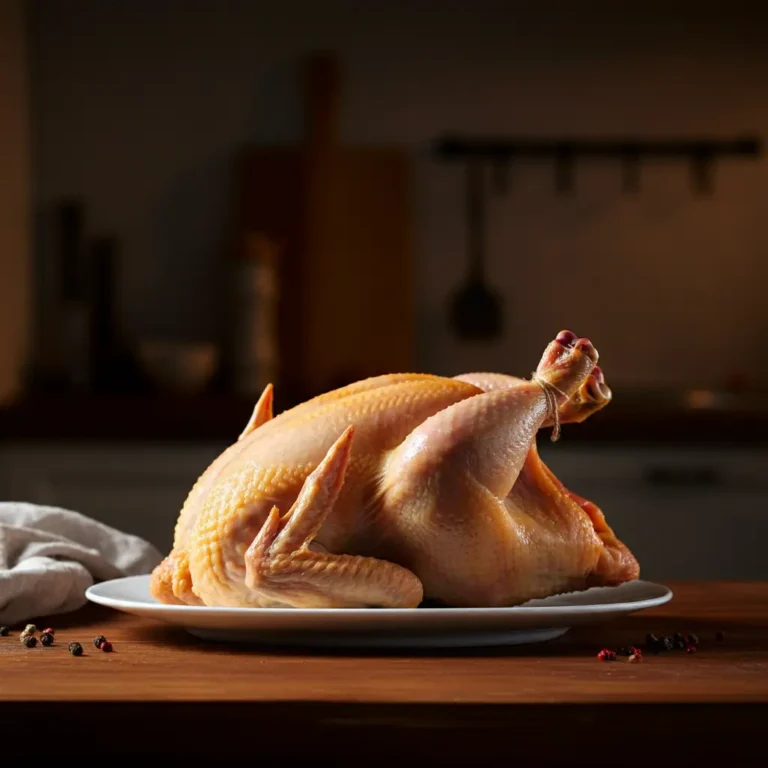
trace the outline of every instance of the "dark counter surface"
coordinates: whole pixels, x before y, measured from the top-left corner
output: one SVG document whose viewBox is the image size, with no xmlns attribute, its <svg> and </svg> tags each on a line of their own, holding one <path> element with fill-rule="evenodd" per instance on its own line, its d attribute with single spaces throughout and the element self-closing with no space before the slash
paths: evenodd
<svg viewBox="0 0 768 768">
<path fill-rule="evenodd" d="M 199 441 L 230 442 L 235 440 L 249 420 L 255 400 L 227 395 L 184 396 L 172 395 L 116 395 L 112 396 L 76 395 L 36 395 L 0 407 L 0 441 L 23 441 L 175 442 Z M 759 399 L 719 399 L 700 393 L 670 397 L 618 393 L 607 407 L 581 424 L 563 425 L 563 439 L 570 443 L 630 443 L 768 445 L 768 412 Z M 281 398 L 276 394 L 275 413 L 291 407 L 304 398 Z"/>
<path fill-rule="evenodd" d="M 113 765 L 101 756 L 155 758 L 150 764 L 184 764 L 188 754 L 192 765 L 240 765 L 252 753 L 256 765 L 318 764 L 317 755 L 331 755 L 331 765 L 506 766 L 580 765 L 597 766 L 765 766 L 768 753 L 764 732 L 768 709 L 768 582 L 676 581 L 668 584 L 674 596 L 667 604 L 610 621 L 575 626 L 558 640 L 535 644 L 462 649 L 317 649 L 253 646 L 199 641 L 181 627 L 92 605 L 67 615 L 34 619 L 37 626 L 57 629 L 53 647 L 24 648 L 18 641 L 19 626 L 0 640 L 0 712 L 4 729 L 3 758 L 74 760 L 74 764 Z M 599 649 L 642 644 L 648 632 L 667 636 L 679 631 L 698 635 L 697 652 L 646 653 L 641 663 L 597 661 Z M 96 651 L 90 639 L 103 633 L 115 646 L 109 655 Z M 82 643 L 84 654 L 76 659 L 66 650 L 73 640 Z"/>
</svg>

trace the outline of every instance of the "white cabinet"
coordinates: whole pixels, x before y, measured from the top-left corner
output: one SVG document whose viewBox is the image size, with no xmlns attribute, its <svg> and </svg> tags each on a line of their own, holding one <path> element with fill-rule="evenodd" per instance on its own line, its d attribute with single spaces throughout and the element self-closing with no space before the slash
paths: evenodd
<svg viewBox="0 0 768 768">
<path fill-rule="evenodd" d="M 570 490 L 596 503 L 603 511 L 609 524 L 638 557 L 643 577 L 651 579 L 694 578 L 731 579 L 768 579 L 768 450 L 732 450 L 710 447 L 631 448 L 557 444 L 549 446 L 542 439 L 540 450 L 543 459 Z"/>
<path fill-rule="evenodd" d="M 7 501 L 22 501 L 59 506 L 79 512 L 116 528 L 145 538 L 165 552 L 170 548 L 177 515 L 189 491 L 199 475 L 225 446 L 221 445 L 109 444 L 52 444 L 7 444 L 0 449 L 0 498 Z"/>
</svg>

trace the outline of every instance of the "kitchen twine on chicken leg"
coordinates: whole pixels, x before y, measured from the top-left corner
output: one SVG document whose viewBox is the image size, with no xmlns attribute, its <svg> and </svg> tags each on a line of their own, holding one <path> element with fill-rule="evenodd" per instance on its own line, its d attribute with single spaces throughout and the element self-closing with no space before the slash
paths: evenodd
<svg viewBox="0 0 768 768">
<path fill-rule="evenodd" d="M 567 401 L 567 395 L 552 383 L 544 379 L 534 372 L 531 380 L 537 384 L 542 388 L 546 399 L 548 412 L 551 412 L 554 425 L 551 437 L 552 442 L 558 441 L 560 437 L 561 429 L 558 406 L 556 398 L 556 394 L 561 394 Z"/>
</svg>

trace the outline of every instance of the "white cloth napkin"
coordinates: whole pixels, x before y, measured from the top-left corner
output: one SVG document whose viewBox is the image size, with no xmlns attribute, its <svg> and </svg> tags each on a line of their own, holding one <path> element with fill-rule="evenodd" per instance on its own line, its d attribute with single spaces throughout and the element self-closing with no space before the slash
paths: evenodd
<svg viewBox="0 0 768 768">
<path fill-rule="evenodd" d="M 0 502 L 0 625 L 13 625 L 33 618 L 73 611 L 86 603 L 85 590 L 97 581 L 150 572 L 162 559 L 160 552 L 151 544 L 138 537 L 120 531 L 71 510 L 20 502 Z"/>
</svg>

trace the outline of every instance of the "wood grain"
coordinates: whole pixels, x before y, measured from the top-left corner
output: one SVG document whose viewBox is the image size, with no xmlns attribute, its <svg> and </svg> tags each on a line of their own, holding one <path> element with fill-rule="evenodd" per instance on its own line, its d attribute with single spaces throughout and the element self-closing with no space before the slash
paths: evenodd
<svg viewBox="0 0 768 768">
<path fill-rule="evenodd" d="M 306 389 L 311 396 L 368 376 L 411 369 L 413 363 L 412 238 L 412 185 L 409 153 L 397 147 L 349 145 L 343 142 L 339 127 L 343 86 L 341 66 L 334 55 L 310 55 L 304 66 L 305 133 L 303 142 L 293 147 L 249 147 L 240 161 L 238 197 L 240 201 L 239 226 L 243 232 L 261 232 L 281 244 L 279 314 L 281 370 L 277 388 Z"/>
<path fill-rule="evenodd" d="M 384 652 L 305 652 L 235 647 L 198 641 L 182 630 L 93 606 L 69 615 L 34 622 L 58 628 L 54 647 L 24 649 L 16 633 L 0 641 L 0 722 L 17 722 L 19 728 L 47 728 L 52 738 L 74 718 L 106 723 L 117 715 L 146 737 L 159 729 L 169 738 L 168 723 L 198 724 L 207 736 L 198 738 L 197 749 L 238 750 L 237 743 L 219 744 L 212 729 L 217 722 L 231 735 L 241 731 L 244 739 L 256 727 L 282 733 L 289 723 L 303 722 L 319 741 L 332 737 L 366 741 L 372 729 L 390 734 L 380 753 L 439 737 L 445 765 L 472 746 L 474 759 L 511 748 L 504 735 L 515 724 L 518 755 L 535 748 L 534 734 L 546 739 L 547 723 L 557 722 L 558 733 L 593 739 L 606 728 L 600 739 L 621 744 L 628 734 L 660 728 L 673 746 L 670 755 L 685 746 L 687 756 L 704 749 L 711 756 L 717 753 L 716 734 L 739 734 L 739 759 L 747 765 L 751 747 L 762 749 L 753 723 L 768 713 L 768 583 L 674 583 L 675 598 L 667 605 L 600 626 L 577 628 L 552 643 L 515 648 L 494 648 L 476 651 Z M 642 642 L 646 632 L 671 633 L 679 631 L 700 636 L 698 653 L 675 652 L 647 657 L 641 664 L 597 662 L 598 649 Z M 115 643 L 112 655 L 96 651 L 90 639 L 103 633 Z M 73 639 L 83 643 L 84 657 L 71 657 L 66 647 Z M 544 753 L 548 759 L 561 750 L 553 742 Z M 650 748 L 639 744 L 632 762 Z M 725 642 L 715 642 L 716 631 L 725 630 Z"/>
</svg>

